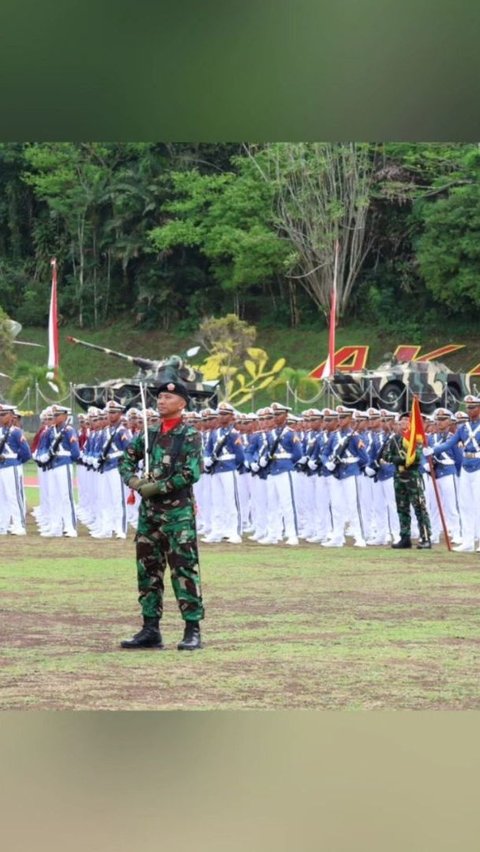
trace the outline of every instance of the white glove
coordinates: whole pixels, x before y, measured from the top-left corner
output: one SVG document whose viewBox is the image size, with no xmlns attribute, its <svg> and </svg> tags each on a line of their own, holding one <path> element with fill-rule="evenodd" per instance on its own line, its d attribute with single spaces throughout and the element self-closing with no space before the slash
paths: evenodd
<svg viewBox="0 0 480 852">
<path fill-rule="evenodd" d="M 49 453 L 43 453 L 38 456 L 38 461 L 42 464 L 43 464 L 47 463 L 50 459 Z"/>
<path fill-rule="evenodd" d="M 268 462 L 266 458 L 262 457 L 259 461 L 259 463 L 260 467 L 264 468 L 267 466 Z"/>
<path fill-rule="evenodd" d="M 244 464 L 245 469 L 248 470 L 250 469 L 250 462 L 247 460 L 245 460 L 243 464 Z"/>
<path fill-rule="evenodd" d="M 298 460 L 297 464 L 302 464 L 302 465 L 306 463 L 307 461 L 307 456 L 305 455 Z"/>
<path fill-rule="evenodd" d="M 428 446 L 426 446 L 423 450 L 423 455 L 428 458 L 428 457 L 433 455 L 434 451 L 432 447 Z"/>
<path fill-rule="evenodd" d="M 98 458 L 93 458 L 92 461 L 92 466 L 95 470 L 99 469 L 100 465 L 100 462 Z"/>
<path fill-rule="evenodd" d="M 250 466 L 251 470 L 255 473 L 257 473 L 259 469 L 259 465 L 255 462 L 252 462 Z"/>
<path fill-rule="evenodd" d="M 205 458 L 204 461 L 204 466 L 206 469 L 210 469 L 210 466 L 211 468 L 213 464 L 213 460 L 209 458 Z"/>
<path fill-rule="evenodd" d="M 329 461 L 325 463 L 325 465 L 326 469 L 330 471 L 334 471 L 336 467 L 335 462 L 331 461 Z"/>
<path fill-rule="evenodd" d="M 315 460 L 309 459 L 307 463 L 308 468 L 313 471 L 317 470 L 318 466 L 317 462 Z"/>
<path fill-rule="evenodd" d="M 374 477 L 376 472 L 373 468 L 367 465 L 365 468 L 365 474 L 369 477 Z"/>
</svg>

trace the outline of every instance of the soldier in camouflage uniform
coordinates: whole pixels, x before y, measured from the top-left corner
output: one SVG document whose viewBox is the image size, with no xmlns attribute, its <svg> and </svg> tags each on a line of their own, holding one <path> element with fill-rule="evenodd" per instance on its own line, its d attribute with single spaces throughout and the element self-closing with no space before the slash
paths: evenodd
<svg viewBox="0 0 480 852">
<path fill-rule="evenodd" d="M 137 463 L 145 456 L 145 440 L 143 432 L 134 438 L 125 453 L 119 469 L 125 483 L 139 492 L 142 498 L 136 536 L 136 552 L 139 598 L 144 622 L 142 630 L 131 639 L 121 643 L 122 648 L 163 648 L 159 625 L 163 609 L 164 576 L 167 560 L 170 567 L 172 585 L 185 626 L 184 638 L 177 646 L 179 650 L 195 650 L 201 647 L 199 622 L 204 616 L 200 581 L 192 486 L 199 479 L 202 468 L 201 438 L 197 430 L 182 423 L 182 413 L 188 401 L 188 391 L 180 382 L 169 382 L 160 386 L 158 393 L 158 408 L 162 419 L 159 427 L 148 430 L 150 476 L 141 478 L 136 475 Z"/>
<path fill-rule="evenodd" d="M 404 414 L 399 419 L 396 430 L 397 434 L 392 439 L 385 454 L 385 461 L 395 464 L 394 489 L 397 509 L 400 525 L 400 540 L 392 544 L 392 548 L 397 549 L 411 548 L 411 517 L 410 506 L 412 506 L 417 520 L 421 538 L 416 549 L 431 549 L 431 526 L 426 504 L 421 464 L 422 458 L 422 445 L 417 445 L 415 459 L 411 465 L 405 467 L 406 451 L 403 445 L 402 433 L 408 428 L 409 414 Z"/>
</svg>

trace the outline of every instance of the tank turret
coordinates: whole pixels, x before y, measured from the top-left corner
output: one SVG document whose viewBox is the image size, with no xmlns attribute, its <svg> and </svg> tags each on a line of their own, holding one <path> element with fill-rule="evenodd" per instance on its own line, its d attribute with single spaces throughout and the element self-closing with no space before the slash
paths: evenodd
<svg viewBox="0 0 480 852">
<path fill-rule="evenodd" d="M 67 337 L 68 342 L 90 348 L 126 361 L 139 368 L 134 378 L 122 378 L 109 380 L 95 385 L 75 385 L 74 394 L 80 406 L 85 410 L 91 405 L 104 406 L 108 400 L 113 399 L 119 402 L 127 408 L 140 405 L 141 401 L 140 385 L 144 385 L 146 392 L 148 405 L 154 405 L 158 392 L 158 387 L 168 381 L 182 381 L 189 392 L 191 407 L 197 410 L 207 406 L 211 407 L 217 405 L 216 388 L 217 382 L 204 382 L 202 374 L 187 364 L 182 356 L 174 355 L 159 361 L 130 355 L 103 347 L 72 337 Z"/>
</svg>

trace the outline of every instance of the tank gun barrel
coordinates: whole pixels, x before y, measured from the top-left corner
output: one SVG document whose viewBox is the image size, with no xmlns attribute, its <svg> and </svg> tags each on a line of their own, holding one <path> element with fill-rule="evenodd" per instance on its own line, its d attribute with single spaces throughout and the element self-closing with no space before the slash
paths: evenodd
<svg viewBox="0 0 480 852">
<path fill-rule="evenodd" d="M 104 353 L 127 361 L 133 364 L 143 370 L 153 370 L 157 368 L 161 362 L 151 361 L 153 360 L 128 355 L 105 347 L 99 346 L 71 336 L 67 336 L 67 342 L 74 344 L 79 344 L 84 347 L 93 349 Z"/>
</svg>

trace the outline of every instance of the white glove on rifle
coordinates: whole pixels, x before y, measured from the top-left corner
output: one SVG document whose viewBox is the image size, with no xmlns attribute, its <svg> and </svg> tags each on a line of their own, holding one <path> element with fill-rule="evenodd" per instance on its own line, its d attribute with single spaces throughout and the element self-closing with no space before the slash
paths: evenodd
<svg viewBox="0 0 480 852">
<path fill-rule="evenodd" d="M 210 469 L 210 468 L 213 464 L 213 460 L 209 458 L 205 458 L 204 461 L 204 466 L 206 469 Z"/>
<path fill-rule="evenodd" d="M 250 466 L 251 470 L 255 473 L 257 473 L 259 469 L 259 464 L 255 462 L 252 462 Z"/>
<path fill-rule="evenodd" d="M 298 461 L 297 464 L 302 464 L 302 465 L 306 463 L 307 461 L 307 456 L 303 455 Z"/>
<path fill-rule="evenodd" d="M 433 455 L 434 451 L 432 447 L 428 446 L 423 449 L 423 455 L 428 458 L 428 457 Z"/>
<path fill-rule="evenodd" d="M 365 468 L 365 474 L 369 477 L 374 477 L 376 472 L 373 468 L 367 465 Z"/>
<path fill-rule="evenodd" d="M 334 471 L 336 467 L 336 466 L 335 462 L 331 461 L 327 461 L 325 464 L 326 469 L 330 471 Z"/>
<path fill-rule="evenodd" d="M 259 463 L 260 467 L 264 468 L 267 466 L 268 462 L 268 461 L 266 458 L 262 457 L 259 461 Z"/>
<path fill-rule="evenodd" d="M 308 468 L 313 471 L 317 470 L 318 466 L 317 462 L 315 460 L 311 459 L 309 459 L 307 463 Z"/>
</svg>

